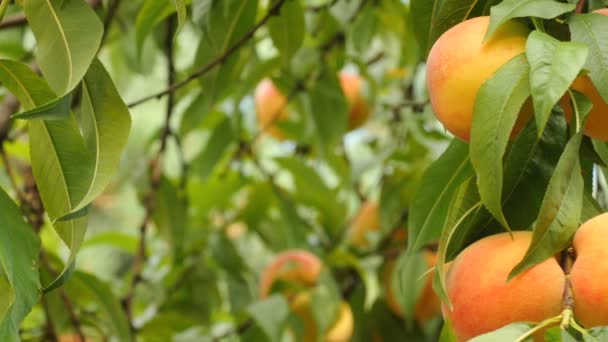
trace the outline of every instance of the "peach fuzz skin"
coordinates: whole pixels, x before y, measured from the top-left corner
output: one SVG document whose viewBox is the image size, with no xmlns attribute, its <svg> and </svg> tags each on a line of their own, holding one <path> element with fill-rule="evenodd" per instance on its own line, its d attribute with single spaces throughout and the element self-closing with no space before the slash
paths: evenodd
<svg viewBox="0 0 608 342">
<path fill-rule="evenodd" d="M 273 123 L 284 120 L 287 120 L 290 115 L 286 105 L 287 99 L 274 85 L 270 79 L 265 79 L 256 87 L 254 98 L 257 118 L 259 127 L 274 137 L 280 140 L 285 139 L 285 135 Z M 363 97 L 363 90 L 364 80 L 357 74 L 345 72 L 340 72 L 339 77 L 340 85 L 347 102 L 349 110 L 347 128 L 351 130 L 358 128 L 363 125 L 368 118 L 371 111 L 366 99 Z"/>
<path fill-rule="evenodd" d="M 576 259 L 572 267 L 570 275 L 574 304 L 574 317 L 579 323 L 588 328 L 608 325 L 608 264 L 604 261 L 608 259 L 608 213 L 604 213 L 585 222 L 577 231 L 573 241 L 573 245 L 576 252 Z"/>
<path fill-rule="evenodd" d="M 558 315 L 562 312 L 562 299 L 565 283 L 565 274 L 555 259 L 551 258 L 529 269 L 507 282 L 508 275 L 513 268 L 523 257 L 531 241 L 532 232 L 513 232 L 513 240 L 508 233 L 496 234 L 477 241 L 461 252 L 456 258 L 451 266 L 447 276 L 447 292 L 453 306 L 453 311 L 444 303 L 442 307 L 443 314 L 451 323 L 459 341 L 465 341 L 477 336 L 500 328 L 514 322 L 539 322 Z"/>
<path fill-rule="evenodd" d="M 273 285 L 277 281 L 284 281 L 309 286 L 314 286 L 322 270 L 323 266 L 321 261 L 316 255 L 304 250 L 290 250 L 277 255 L 273 261 L 266 267 L 261 276 L 260 281 L 260 295 L 263 299 L 269 295 Z"/>
<path fill-rule="evenodd" d="M 349 227 L 349 239 L 354 246 L 361 249 L 369 247 L 368 234 L 373 232 L 377 232 L 381 229 L 378 213 L 378 206 L 376 202 L 368 201 L 361 205 L 359 210 L 352 220 Z"/>
<path fill-rule="evenodd" d="M 608 105 L 601 96 L 589 77 L 588 75 L 581 75 L 575 79 L 571 87 L 573 89 L 582 93 L 590 99 L 593 105 L 586 122 L 584 134 L 590 137 L 604 141 L 608 141 Z M 569 94 L 567 92 L 562 98 L 560 103 L 565 113 L 567 119 L 570 120 L 573 112 L 570 102 Z M 592 12 L 608 16 L 608 8 L 605 8 Z"/>
<path fill-rule="evenodd" d="M 479 89 L 485 81 L 492 77 L 499 68 L 518 54 L 525 52 L 525 46 L 529 30 L 525 25 L 515 21 L 509 21 L 499 27 L 487 41 L 483 42 L 489 23 L 489 16 L 471 18 L 447 30 L 435 43 L 429 54 L 427 62 L 427 82 L 432 108 L 438 119 L 450 133 L 464 141 L 469 142 L 475 98 Z M 525 125 L 532 116 L 533 110 L 529 99 L 524 106 L 510 136 L 515 136 Z"/>
</svg>

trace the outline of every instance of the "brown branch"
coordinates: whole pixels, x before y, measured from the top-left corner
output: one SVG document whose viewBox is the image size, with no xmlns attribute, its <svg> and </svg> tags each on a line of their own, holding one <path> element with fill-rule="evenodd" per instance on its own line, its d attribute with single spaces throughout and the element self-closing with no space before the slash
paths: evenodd
<svg viewBox="0 0 608 342">
<path fill-rule="evenodd" d="M 43 341 L 58 342 L 58 337 L 52 320 L 52 316 L 50 313 L 49 306 L 45 296 L 41 296 L 41 302 L 42 306 L 45 316 L 45 329 Z"/>
<path fill-rule="evenodd" d="M 575 13 L 582 13 L 583 10 L 585 5 L 585 0 L 579 0 L 576 6 Z"/>
<path fill-rule="evenodd" d="M 246 33 L 233 45 L 216 58 L 194 72 L 184 80 L 169 85 L 166 89 L 151 95 L 142 98 L 133 102 L 127 106 L 131 108 L 153 99 L 158 99 L 169 94 L 171 94 L 193 81 L 202 76 L 217 66 L 224 63 L 229 57 L 237 51 L 254 36 L 258 29 L 265 25 L 266 23 L 271 17 L 279 14 L 280 9 L 287 0 L 278 0 L 272 8 L 270 8 L 267 14 Z"/>
<path fill-rule="evenodd" d="M 324 10 L 328 10 L 336 4 L 337 4 L 339 0 L 333 0 L 325 4 L 314 6 L 312 6 L 306 7 L 306 10 L 311 12 L 316 13 L 320 12 Z"/>
<path fill-rule="evenodd" d="M 82 330 L 82 325 L 76 313 L 75 308 L 72 302 L 66 293 L 64 288 L 59 288 L 58 291 L 60 297 L 68 314 L 68 316 L 74 330 L 74 333 L 78 336 L 80 341 L 85 341 L 86 338 Z M 41 249 L 40 254 L 40 258 L 43 264 L 47 269 L 53 278 L 57 278 L 56 277 L 58 273 L 51 264 L 46 253 L 45 253 L 44 249 Z"/>
<path fill-rule="evenodd" d="M 171 135 L 170 121 L 173 113 L 175 99 L 173 93 L 170 93 L 168 97 L 166 112 L 160 147 L 156 155 L 150 164 L 151 172 L 151 177 L 150 182 L 151 188 L 145 199 L 145 207 L 146 211 L 144 219 L 139 229 L 140 237 L 137 252 L 134 263 L 132 279 L 126 296 L 123 300 L 123 306 L 126 313 L 132 329 L 134 332 L 132 303 L 137 285 L 143 280 L 142 275 L 143 269 L 146 259 L 146 235 L 147 229 L 151 221 L 155 206 L 155 199 L 161 182 L 162 172 L 162 156 L 166 148 L 168 139 Z M 165 51 L 167 55 L 167 83 L 172 85 L 175 79 L 175 72 L 173 36 L 175 32 L 175 14 L 168 19 L 167 26 L 167 31 L 165 39 Z"/>
<path fill-rule="evenodd" d="M 571 314 L 575 304 L 572 291 L 572 287 L 570 278 L 570 274 L 573 261 L 575 254 L 574 250 L 572 246 L 570 247 L 563 251 L 562 250 L 561 256 L 560 265 L 566 277 L 563 294 L 562 300 L 563 312 Z M 569 317 L 565 317 L 561 324 L 562 328 L 567 329 L 569 322 Z"/>
<path fill-rule="evenodd" d="M 121 2 L 121 0 L 111 0 L 111 1 L 108 6 L 108 10 L 103 22 L 103 29 L 104 27 L 103 33 L 100 44 L 100 50 L 103 45 L 104 45 L 105 41 L 106 40 L 110 30 L 112 22 L 115 17 Z"/>
<path fill-rule="evenodd" d="M 24 13 L 19 13 L 5 18 L 0 24 L 0 30 L 16 27 L 22 26 L 27 24 L 27 20 Z M 96 8 L 102 5 L 102 0 L 88 0 L 89 5 L 94 8 Z"/>
</svg>

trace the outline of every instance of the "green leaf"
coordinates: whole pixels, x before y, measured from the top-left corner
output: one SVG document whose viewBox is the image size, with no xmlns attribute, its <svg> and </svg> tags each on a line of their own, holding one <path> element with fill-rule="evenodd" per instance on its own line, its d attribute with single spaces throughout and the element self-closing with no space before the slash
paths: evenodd
<svg viewBox="0 0 608 342">
<path fill-rule="evenodd" d="M 71 212 L 84 196 L 93 173 L 90 155 L 87 150 L 79 128 L 74 117 L 70 115 L 69 119 L 48 121 L 32 119 L 29 123 L 30 153 L 33 172 L 42 201 L 50 219 L 53 221 Z M 24 64 L 0 59 L 0 79 L 3 83 L 19 100 L 27 111 L 54 100 L 56 96 L 46 83 Z M 59 276 L 58 281 L 62 281 L 73 262 L 85 236 L 87 221 L 86 206 L 72 219 L 55 221 L 53 226 L 70 250 L 70 254 L 66 267 Z"/>
<path fill-rule="evenodd" d="M 423 252 L 419 252 L 413 255 L 410 255 L 406 253 L 402 253 L 398 258 L 392 278 L 388 280 L 397 301 L 402 309 L 404 318 L 409 319 L 414 319 L 416 304 L 426 284 L 426 277 L 427 267 Z"/>
<path fill-rule="evenodd" d="M 322 73 L 313 88 L 309 90 L 310 97 L 307 103 L 307 111 L 312 119 L 312 122 L 320 145 L 324 151 L 328 151 L 339 143 L 347 128 L 347 103 L 341 88 L 336 74 L 327 68 L 322 68 Z"/>
<path fill-rule="evenodd" d="M 275 46 L 280 51 L 282 61 L 284 65 L 288 65 L 291 58 L 300 47 L 304 39 L 306 28 L 305 18 L 304 16 L 305 12 L 298 1 L 287 1 L 281 8 L 279 16 L 275 16 L 268 21 L 268 27 L 270 35 Z"/>
<path fill-rule="evenodd" d="M 202 18 L 206 16 L 208 12 L 211 8 L 213 1 L 214 0 L 193 0 L 192 3 L 192 19 L 195 23 L 199 24 Z"/>
<path fill-rule="evenodd" d="M 205 147 L 203 151 L 192 163 L 195 172 L 203 181 L 207 179 L 224 155 L 227 150 L 230 146 L 237 138 L 234 134 L 231 124 L 231 119 L 227 116 L 213 129 Z"/>
<path fill-rule="evenodd" d="M 37 61 L 43 74 L 54 92 L 61 96 L 72 90 L 81 80 L 98 51 L 103 31 L 103 25 L 91 7 L 84 0 L 29 0 L 25 2 L 24 9 L 29 25 L 37 39 Z"/>
<path fill-rule="evenodd" d="M 172 0 L 174 4 L 177 14 L 178 20 L 178 24 L 177 28 L 175 32 L 175 37 L 180 32 L 187 20 L 187 9 L 185 0 Z"/>
<path fill-rule="evenodd" d="M 448 213 L 449 205 L 454 193 L 460 184 L 472 176 L 473 172 L 469 159 L 468 153 L 469 145 L 455 138 L 445 152 L 427 169 L 411 204 L 408 222 L 408 249 L 409 253 L 415 252 L 427 243 L 437 240 L 440 236 Z"/>
<path fill-rule="evenodd" d="M 566 120 L 562 114 L 555 114 L 550 117 L 542 136 L 538 140 L 536 126 L 534 121 L 524 129 L 514 142 L 504 158 L 504 162 L 503 211 L 511 227 L 518 230 L 529 228 L 536 219 L 548 184 L 568 140 Z"/>
<path fill-rule="evenodd" d="M 487 81 L 481 87 L 476 97 L 471 131 L 470 152 L 470 159 L 476 174 L 479 193 L 484 204 L 488 210 L 505 228 L 510 229 L 502 209 L 503 165 L 502 161 L 509 139 L 510 134 L 525 100 L 530 96 L 530 90 L 528 82 L 529 68 L 522 53 L 515 57 L 503 66 Z"/>
<path fill-rule="evenodd" d="M 605 102 L 608 102 L 608 17 L 595 13 L 590 14 L 579 14 L 572 16 L 569 20 L 572 41 L 584 44 L 589 48 L 589 55 L 585 64 L 585 69 L 590 71 L 589 76 Z"/>
<path fill-rule="evenodd" d="M 451 303 L 447 294 L 445 277 L 446 273 L 443 266 L 446 262 L 446 257 L 452 238 L 459 228 L 463 227 L 463 223 L 470 217 L 474 216 L 475 213 L 481 206 L 480 198 L 475 185 L 474 178 L 471 177 L 460 185 L 456 190 L 450 201 L 449 210 L 445 219 L 445 223 L 442 230 L 437 253 L 437 261 L 435 269 L 435 276 L 433 280 L 433 289 L 445 304 L 451 307 Z"/>
<path fill-rule="evenodd" d="M 92 63 L 89 70 L 85 76 L 82 88 L 82 97 L 79 117 L 86 146 L 92 158 L 92 172 L 85 195 L 81 198 L 79 202 L 71 211 L 72 213 L 82 209 L 100 195 L 111 180 L 119 164 L 121 156 L 127 142 L 131 125 L 129 110 L 121 98 L 111 78 L 100 61 L 96 59 Z"/>
<path fill-rule="evenodd" d="M 518 339 L 524 335 L 534 327 L 534 325 L 529 323 L 513 323 L 499 329 L 476 337 L 471 340 L 471 342 L 483 342 L 506 341 L 521 341 Z M 529 338 L 522 341 L 532 341 L 532 338 Z"/>
<path fill-rule="evenodd" d="M 70 92 L 64 96 L 56 99 L 44 105 L 35 108 L 31 110 L 29 110 L 12 115 L 11 118 L 29 120 L 33 119 L 54 120 L 61 120 L 68 119 L 70 115 L 72 97 Z"/>
<path fill-rule="evenodd" d="M 213 61 L 231 47 L 248 32 L 254 24 L 257 12 L 258 0 L 225 0 L 212 2 L 211 7 L 200 20 L 202 33 L 194 61 L 194 67 L 199 68 Z M 201 117 L 207 113 L 214 104 L 225 95 L 226 91 L 231 89 L 238 74 L 237 64 L 240 54 L 250 52 L 245 48 L 232 54 L 222 63 L 211 70 L 199 79 L 206 102 L 199 114 Z M 190 122 L 196 126 L 200 119 Z"/>
<path fill-rule="evenodd" d="M 40 250 L 40 242 L 32 227 L 24 222 L 21 210 L 17 206 L 4 191 L 0 188 L 0 233 L 2 237 L 0 241 L 0 291 L 0 341 L 19 341 L 19 328 L 21 322 L 39 300 L 40 291 L 38 258 Z"/>
<path fill-rule="evenodd" d="M 154 210 L 152 217 L 156 227 L 168 242 L 175 257 L 179 257 L 182 251 L 187 223 L 187 210 L 185 201 L 179 194 L 179 190 L 167 179 L 164 176 L 161 180 L 158 190 L 156 194 Z"/>
<path fill-rule="evenodd" d="M 0 3 L 0 22 L 1 22 L 5 14 L 7 9 L 10 2 L 10 0 L 1 0 Z"/>
<path fill-rule="evenodd" d="M 453 26 L 469 18 L 470 15 L 478 0 L 411 0 L 411 10 L 414 30 L 424 56 L 426 56 L 434 43 L 439 37 L 443 33 Z"/>
<path fill-rule="evenodd" d="M 552 0 L 505 0 L 492 7 L 490 13 L 491 17 L 489 26 L 485 38 L 486 39 L 492 35 L 500 25 L 513 18 L 522 17 L 536 17 L 546 19 L 550 19 L 574 10 L 577 4 L 568 4 Z"/>
<path fill-rule="evenodd" d="M 343 224 L 345 220 L 346 212 L 345 206 L 339 199 L 337 190 L 329 188 L 314 168 L 300 160 L 295 158 L 284 157 L 275 159 L 280 166 L 290 172 L 294 178 L 295 187 L 292 195 L 297 201 L 311 206 L 318 210 L 321 214 L 321 222 L 328 231 L 332 234 L 338 234 L 343 228 Z"/>
<path fill-rule="evenodd" d="M 146 0 L 140 9 L 135 20 L 135 34 L 137 57 L 141 56 L 141 53 L 145 40 L 152 31 L 155 26 L 177 11 L 178 13 L 178 28 L 174 34 L 177 35 L 185 22 L 187 17 L 186 6 L 192 0 L 172 0 L 173 4 L 166 0 Z"/>
<path fill-rule="evenodd" d="M 579 225 L 583 203 L 583 179 L 581 174 L 580 163 L 578 152 L 582 138 L 582 133 L 577 133 L 567 144 L 548 186 L 534 229 L 532 241 L 522 261 L 518 263 L 509 275 L 509 280 L 525 270 L 543 261 L 567 247 Z"/>
<path fill-rule="evenodd" d="M 553 107 L 568 89 L 582 68 L 588 55 L 588 48 L 583 44 L 571 42 L 562 42 L 544 33 L 534 30 L 529 36 L 526 45 L 526 56 L 530 64 L 530 82 L 539 137 L 540 137 Z"/>
<path fill-rule="evenodd" d="M 255 302 L 250 305 L 247 310 L 252 317 L 264 332 L 269 340 L 270 341 L 279 341 L 283 327 L 289 313 L 289 307 L 286 299 L 281 295 L 274 295 L 261 301 Z"/>
<path fill-rule="evenodd" d="M 120 303 L 108 285 L 92 275 L 82 272 L 75 272 L 69 284 L 68 289 L 75 289 L 68 293 L 88 294 L 95 302 L 98 314 L 109 324 L 112 335 L 117 337 L 119 342 L 127 342 L 131 341 L 131 329 L 128 320 Z"/>
</svg>

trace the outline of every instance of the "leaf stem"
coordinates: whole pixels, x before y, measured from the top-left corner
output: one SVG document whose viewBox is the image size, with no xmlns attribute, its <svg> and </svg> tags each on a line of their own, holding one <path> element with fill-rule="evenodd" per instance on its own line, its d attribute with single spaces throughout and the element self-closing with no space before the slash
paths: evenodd
<svg viewBox="0 0 608 342">
<path fill-rule="evenodd" d="M 559 315 L 545 320 L 533 328 L 529 330 L 524 334 L 519 337 L 516 341 L 517 342 L 523 342 L 535 333 L 541 330 L 542 329 L 554 324 L 558 323 L 563 320 L 563 315 L 561 314 Z"/>
</svg>

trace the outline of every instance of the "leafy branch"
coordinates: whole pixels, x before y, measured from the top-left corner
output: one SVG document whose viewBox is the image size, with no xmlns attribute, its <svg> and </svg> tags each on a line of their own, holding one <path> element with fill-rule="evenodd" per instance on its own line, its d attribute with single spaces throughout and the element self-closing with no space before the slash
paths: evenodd
<svg viewBox="0 0 608 342">
<path fill-rule="evenodd" d="M 129 108 L 134 107 L 153 99 L 160 99 L 160 98 L 173 93 L 179 89 L 187 85 L 191 82 L 206 74 L 217 66 L 224 63 L 230 56 L 236 52 L 253 37 L 258 30 L 267 23 L 270 18 L 279 14 L 282 6 L 287 0 L 278 0 L 269 10 L 265 16 L 257 23 L 234 44 L 220 55 L 205 65 L 195 71 L 185 79 L 176 83 L 172 83 L 165 89 L 154 94 L 146 96 L 129 104 Z"/>
</svg>

